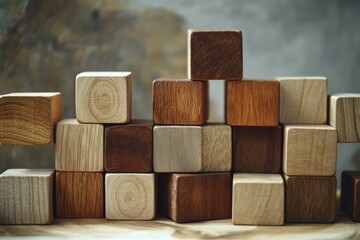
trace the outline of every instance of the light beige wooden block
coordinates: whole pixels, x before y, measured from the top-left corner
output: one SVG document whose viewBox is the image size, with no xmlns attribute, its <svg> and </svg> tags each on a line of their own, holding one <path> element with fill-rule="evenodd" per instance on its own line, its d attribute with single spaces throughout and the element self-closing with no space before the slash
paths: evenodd
<svg viewBox="0 0 360 240">
<path fill-rule="evenodd" d="M 75 119 L 65 119 L 58 123 L 57 127 L 56 138 L 55 167 L 56 171 L 70 171 L 93 172 L 99 172 L 103 171 L 103 149 L 104 127 L 100 124 L 81 124 Z"/>
<path fill-rule="evenodd" d="M 84 72 L 77 75 L 76 80 L 76 116 L 79 122 L 84 123 L 128 123 L 131 117 L 131 108 L 132 74 L 129 72 Z"/>
<path fill-rule="evenodd" d="M 234 174 L 233 179 L 233 189 L 232 212 L 232 220 L 233 224 L 252 225 L 282 225 L 284 222 L 284 214 L 285 202 L 284 198 L 285 192 L 283 179 L 280 174 L 252 174 L 242 173 L 240 174 Z"/>
<path fill-rule="evenodd" d="M 337 146 L 337 134 L 335 128 L 325 125 L 284 125 L 283 162 L 283 171 L 286 175 L 315 176 L 331 176 L 335 174 L 336 170 Z"/>
<path fill-rule="evenodd" d="M 280 123 L 299 124 L 327 124 L 327 79 L 324 77 L 280 77 L 276 79 L 280 82 Z"/>
<path fill-rule="evenodd" d="M 49 169 L 9 169 L 0 175 L 0 224 L 50 224 L 53 219 L 53 195 L 54 175 L 54 171 Z"/>
<path fill-rule="evenodd" d="M 330 120 L 329 118 L 330 125 L 336 128 L 338 136 L 338 142 L 345 143 L 360 142 L 360 94 L 354 94 L 346 93 L 344 94 L 335 94 L 330 97 Z"/>
<path fill-rule="evenodd" d="M 132 174 L 126 173 L 120 174 L 106 174 L 105 179 L 105 197 L 106 219 L 113 220 L 151 220 L 156 217 L 155 190 L 155 174 Z"/>
<path fill-rule="evenodd" d="M 56 123 L 62 119 L 62 106 L 61 93 L 44 92 L 40 93 L 13 93 L 0 96 L 0 145 L 10 144 L 23 145 L 46 145 L 54 143 L 54 135 Z"/>
<path fill-rule="evenodd" d="M 208 172 L 231 171 L 231 127 L 223 124 L 210 124 L 212 125 L 198 126 L 155 126 L 154 128 L 153 159 L 155 172 Z"/>
</svg>

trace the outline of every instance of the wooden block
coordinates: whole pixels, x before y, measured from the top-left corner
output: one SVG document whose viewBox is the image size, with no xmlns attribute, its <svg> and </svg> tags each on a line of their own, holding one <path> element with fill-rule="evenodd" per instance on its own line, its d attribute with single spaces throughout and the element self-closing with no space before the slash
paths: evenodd
<svg viewBox="0 0 360 240">
<path fill-rule="evenodd" d="M 281 142 L 282 138 L 282 134 L 281 127 L 232 127 L 232 153 L 233 157 L 232 164 L 234 172 L 253 173 L 280 173 L 281 159 L 281 152 L 282 146 Z"/>
<path fill-rule="evenodd" d="M 56 135 L 57 142 L 56 147 L 55 168 L 59 171 L 72 171 L 95 172 L 99 172 L 103 171 L 103 137 L 104 127 L 99 124 L 81 124 L 75 119 L 65 119 L 57 124 L 57 137 Z"/>
<path fill-rule="evenodd" d="M 108 172 L 153 172 L 153 125 L 152 121 L 144 120 L 132 120 L 129 124 L 123 125 L 110 125 L 105 127 L 105 147 L 104 156 L 105 170 Z"/>
<path fill-rule="evenodd" d="M 335 128 L 325 125 L 284 125 L 283 165 L 283 171 L 286 175 L 329 176 L 335 175 L 336 169 L 337 147 L 337 134 Z"/>
<path fill-rule="evenodd" d="M 77 75 L 76 80 L 76 116 L 79 122 L 84 123 L 126 123 L 130 121 L 131 115 L 131 106 L 132 76 L 131 72 L 84 72 Z"/>
<path fill-rule="evenodd" d="M 324 77 L 281 77 L 277 78 L 280 82 L 280 122 L 286 124 L 286 123 L 295 124 L 327 124 L 327 79 Z"/>
<path fill-rule="evenodd" d="M 231 171 L 231 129 L 229 126 L 220 124 L 210 124 L 212 125 L 198 126 L 154 126 L 154 172 L 210 172 Z"/>
<path fill-rule="evenodd" d="M 54 175 L 54 171 L 50 169 L 9 169 L 0 175 L 0 224 L 50 224 L 53 219 L 53 195 Z"/>
<path fill-rule="evenodd" d="M 236 80 L 241 80 L 243 76 L 243 61 L 242 38 L 242 32 L 238 30 L 217 30 L 213 31 L 209 30 L 190 30 L 188 32 L 188 78 L 194 80 L 208 80 L 213 79 Z"/>
<path fill-rule="evenodd" d="M 176 80 L 158 79 L 153 81 L 153 86 L 152 90 L 153 96 L 152 98 L 153 102 L 153 120 L 155 124 L 168 124 L 191 125 L 202 125 L 206 122 L 207 116 L 208 86 L 207 82 L 183 80 Z"/>
<path fill-rule="evenodd" d="M 159 174 L 159 187 L 158 196 L 160 201 L 159 208 L 160 212 L 165 216 L 178 223 L 192 222 L 231 218 L 231 190 L 232 178 L 231 173 L 226 172 L 224 173 L 212 173 L 190 174 Z"/>
<path fill-rule="evenodd" d="M 105 181 L 106 211 L 106 219 L 113 220 L 150 220 L 154 219 L 156 215 L 155 192 L 155 174 L 106 174 Z"/>
<path fill-rule="evenodd" d="M 233 183 L 232 214 L 232 220 L 233 224 L 254 225 L 283 225 L 284 221 L 284 198 L 285 192 L 283 179 L 280 174 L 254 174 L 243 173 L 239 174 L 234 174 Z"/>
<path fill-rule="evenodd" d="M 244 80 L 242 81 L 227 81 L 226 86 L 226 121 L 228 125 L 235 126 L 278 126 L 279 122 L 279 81 L 261 80 Z"/>
<path fill-rule="evenodd" d="M 335 221 L 336 209 L 336 180 L 335 176 L 329 177 L 292 176 L 285 176 L 285 187 L 286 191 L 285 198 L 285 221 L 291 223 L 332 223 Z"/>
<path fill-rule="evenodd" d="M 10 144 L 15 145 L 46 145 L 54 143 L 54 135 L 56 123 L 62 119 L 62 106 L 61 93 L 44 93 L 13 93 L 0 96 L 0 145 L 6 145 Z"/>
<path fill-rule="evenodd" d="M 336 128 L 338 136 L 338 142 L 346 143 L 355 142 L 360 142 L 360 94 L 337 94 L 330 97 L 330 115 L 329 119 L 330 125 Z"/>
<path fill-rule="evenodd" d="M 104 177 L 102 173 L 78 172 L 56 172 L 56 216 L 60 218 L 100 218 L 104 216 Z"/>
<path fill-rule="evenodd" d="M 341 208 L 353 221 L 360 222 L 360 171 L 344 171 L 343 173 L 342 171 L 341 192 Z"/>
</svg>

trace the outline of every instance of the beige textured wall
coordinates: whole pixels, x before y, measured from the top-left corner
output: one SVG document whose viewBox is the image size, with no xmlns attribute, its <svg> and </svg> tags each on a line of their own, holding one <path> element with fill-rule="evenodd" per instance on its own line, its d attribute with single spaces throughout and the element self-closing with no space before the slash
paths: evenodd
<svg viewBox="0 0 360 240">
<path fill-rule="evenodd" d="M 360 92 L 360 70 L 358 66 L 360 62 L 360 2 L 355 0 L 295 0 L 291 1 L 275 0 L 268 1 L 256 0 L 213 0 L 179 1 L 159 0 L 155 1 L 141 0 L 122 1 L 70 0 L 63 1 L 57 0 L 0 0 L 0 94 L 19 91 L 61 91 L 64 97 L 63 112 L 64 117 L 74 117 L 74 82 L 76 73 L 92 70 L 132 71 L 134 75 L 133 90 L 133 108 L 134 118 L 151 118 L 151 81 L 157 77 L 186 78 L 186 29 L 191 28 L 235 28 L 243 30 L 244 42 L 244 76 L 249 77 L 271 77 L 285 75 L 323 75 L 329 77 L 329 93 L 342 92 Z M 0 146 L 0 171 L 13 167 L 54 167 L 54 147 L 22 147 Z M 339 144 L 338 170 L 355 168 L 360 169 L 360 144 Z M 211 119 L 220 121 L 223 116 L 223 82 L 214 82 L 210 88 Z"/>
</svg>

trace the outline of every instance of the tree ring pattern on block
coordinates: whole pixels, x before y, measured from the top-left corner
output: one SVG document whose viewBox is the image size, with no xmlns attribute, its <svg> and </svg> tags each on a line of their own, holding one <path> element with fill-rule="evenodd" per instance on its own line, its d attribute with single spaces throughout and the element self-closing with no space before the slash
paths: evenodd
<svg viewBox="0 0 360 240">
<path fill-rule="evenodd" d="M 90 88 L 89 101 L 89 109 L 93 117 L 98 121 L 102 121 L 111 119 L 115 118 L 118 113 L 119 106 L 116 104 L 121 100 L 119 92 L 115 84 L 108 80 L 100 80 L 102 79 L 94 81 L 89 87 Z"/>
<path fill-rule="evenodd" d="M 145 185 L 139 178 L 132 176 L 124 178 L 118 178 L 115 183 L 112 184 L 113 192 L 115 192 L 116 206 L 118 207 L 114 210 L 119 212 L 119 214 L 124 216 L 128 218 L 139 218 L 143 213 L 147 207 L 148 193 Z"/>
</svg>

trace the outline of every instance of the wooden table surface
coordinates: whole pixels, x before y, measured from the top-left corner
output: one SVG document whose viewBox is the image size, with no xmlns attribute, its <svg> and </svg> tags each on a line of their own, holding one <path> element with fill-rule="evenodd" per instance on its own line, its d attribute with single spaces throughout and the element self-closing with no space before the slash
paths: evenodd
<svg viewBox="0 0 360 240">
<path fill-rule="evenodd" d="M 31 225 L 27 226 L 5 225 L 0 225 L 0 238 L 19 239 L 17 238 L 36 239 L 58 239 L 62 238 L 87 239 L 118 238 L 131 239 L 212 239 L 218 238 L 223 239 L 307 239 L 360 239 L 360 223 L 354 223 L 339 211 L 335 224 L 287 224 L 283 226 L 276 227 L 264 226 L 238 226 L 232 225 L 230 219 L 186 224 L 178 224 L 166 219 L 161 219 L 154 221 L 108 221 L 104 219 L 55 219 L 51 225 Z"/>
</svg>

